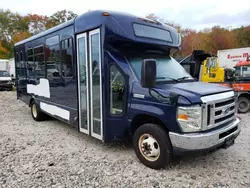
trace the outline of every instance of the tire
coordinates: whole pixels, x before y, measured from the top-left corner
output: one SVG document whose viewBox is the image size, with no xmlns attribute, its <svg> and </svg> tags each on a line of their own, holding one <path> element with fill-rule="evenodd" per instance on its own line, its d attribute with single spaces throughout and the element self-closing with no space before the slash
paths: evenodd
<svg viewBox="0 0 250 188">
<path fill-rule="evenodd" d="M 238 102 L 238 112 L 241 113 L 245 113 L 249 111 L 250 109 L 250 102 L 248 98 L 244 97 L 239 97 Z"/>
<path fill-rule="evenodd" d="M 136 131 L 133 138 L 133 144 L 135 152 L 140 161 L 146 166 L 153 169 L 159 169 L 164 168 L 169 165 L 170 162 L 173 154 L 172 147 L 169 136 L 168 135 L 165 130 L 158 125 L 154 124 L 145 124 L 141 126 L 136 130 Z M 149 148 L 147 147 L 150 146 Z M 150 155 L 152 156 L 147 156 Z"/>
<path fill-rule="evenodd" d="M 47 115 L 41 111 L 37 103 L 33 100 L 31 103 L 30 108 L 31 106 L 31 114 L 34 120 L 37 121 L 42 121 L 47 120 Z"/>
</svg>

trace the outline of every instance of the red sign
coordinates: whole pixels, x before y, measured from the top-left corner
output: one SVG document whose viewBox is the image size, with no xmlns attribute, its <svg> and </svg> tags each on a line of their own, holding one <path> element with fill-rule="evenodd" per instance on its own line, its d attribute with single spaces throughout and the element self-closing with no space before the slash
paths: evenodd
<svg viewBox="0 0 250 188">
<path fill-rule="evenodd" d="M 227 57 L 229 59 L 242 58 L 248 58 L 246 57 L 250 56 L 250 53 L 244 53 L 241 55 L 232 55 L 228 54 Z"/>
</svg>

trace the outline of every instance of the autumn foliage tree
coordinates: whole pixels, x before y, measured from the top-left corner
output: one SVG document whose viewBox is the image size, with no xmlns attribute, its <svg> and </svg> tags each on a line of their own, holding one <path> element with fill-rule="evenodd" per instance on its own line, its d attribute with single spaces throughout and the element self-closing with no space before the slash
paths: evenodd
<svg viewBox="0 0 250 188">
<path fill-rule="evenodd" d="M 71 11 L 63 10 L 59 11 L 48 17 L 43 15 L 33 14 L 29 14 L 22 16 L 20 14 L 11 12 L 12 11 L 0 9 L 0 58 L 9 58 L 13 57 L 14 53 L 13 54 L 14 44 L 17 42 L 25 39 L 33 35 L 35 35 L 50 28 L 74 18 L 77 15 Z"/>
<path fill-rule="evenodd" d="M 1 40 L 0 42 L 0 59 L 7 59 L 8 57 L 8 55 L 9 51 L 3 46 Z"/>
<path fill-rule="evenodd" d="M 182 36 L 182 42 L 181 51 L 177 52 L 177 56 L 185 56 L 191 54 L 193 50 L 204 50 L 213 54 L 216 54 L 218 50 L 228 49 L 233 48 L 250 47 L 250 25 L 246 27 L 237 28 L 232 30 L 218 26 L 215 26 L 209 29 L 208 28 L 198 31 L 191 29 L 187 28 L 183 28 L 178 24 L 169 22 L 169 21 L 160 18 L 154 14 L 150 14 L 146 17 L 153 20 L 160 21 L 168 25 L 175 27 Z"/>
<path fill-rule="evenodd" d="M 216 26 L 198 31 L 188 28 L 183 28 L 177 23 L 161 18 L 156 15 L 152 13 L 145 17 L 149 19 L 156 20 L 160 22 L 171 26 L 177 29 L 177 31 L 181 34 L 182 38 L 182 42 L 181 51 L 175 54 L 175 56 L 185 56 L 189 54 L 194 50 L 204 50 L 211 53 L 216 54 L 218 50 L 234 48 L 246 47 L 250 47 L 250 26 L 242 27 L 234 29 L 229 29 L 218 26 Z M 55 13 L 49 16 L 34 14 L 28 14 L 23 16 L 17 13 L 12 12 L 8 10 L 0 9 L 0 58 L 9 58 L 13 57 L 13 48 L 15 43 L 19 41 L 41 32 L 57 25 L 65 22 L 77 16 L 74 12 L 66 10 L 62 10 Z"/>
</svg>

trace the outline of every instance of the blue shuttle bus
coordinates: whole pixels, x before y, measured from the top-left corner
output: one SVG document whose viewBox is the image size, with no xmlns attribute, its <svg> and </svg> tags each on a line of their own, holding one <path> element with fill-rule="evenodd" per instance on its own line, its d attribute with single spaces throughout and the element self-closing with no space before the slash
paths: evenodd
<svg viewBox="0 0 250 188">
<path fill-rule="evenodd" d="M 69 21 L 19 42 L 15 44 L 14 50 L 15 54 L 17 99 L 24 101 L 31 109 L 31 115 L 35 121 L 41 121 L 51 116 L 76 127 L 79 131 L 105 142 L 119 139 L 132 138 L 135 152 L 140 161 L 145 165 L 151 168 L 158 169 L 167 166 L 176 152 L 204 150 L 231 146 L 240 132 L 240 121 L 236 114 L 236 97 L 234 92 L 229 88 L 213 84 L 199 82 L 190 76 L 185 70 L 171 55 L 180 49 L 181 38 L 176 29 L 156 21 L 151 20 L 113 11 L 89 11 Z"/>
</svg>

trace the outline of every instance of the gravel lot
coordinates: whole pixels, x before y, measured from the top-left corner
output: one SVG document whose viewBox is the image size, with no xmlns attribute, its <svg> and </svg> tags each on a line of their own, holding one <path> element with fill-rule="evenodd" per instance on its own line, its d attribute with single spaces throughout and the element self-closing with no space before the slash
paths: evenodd
<svg viewBox="0 0 250 188">
<path fill-rule="evenodd" d="M 0 92 L 0 187 L 9 187 L 13 188 L 22 187 L 91 187 L 169 187 L 230 187 L 234 188 L 243 187 L 250 187 L 250 114 L 240 116 L 243 118 L 242 127 L 242 132 L 236 141 L 235 145 L 226 150 L 222 149 L 218 151 L 204 155 L 191 155 L 183 157 L 177 157 L 173 162 L 172 166 L 168 169 L 158 171 L 147 168 L 138 161 L 131 146 L 127 146 L 122 143 L 114 143 L 104 144 L 99 141 L 78 132 L 73 128 L 56 120 L 52 120 L 44 122 L 34 122 L 30 114 L 30 109 L 21 101 L 16 101 L 16 96 L 14 92 Z"/>
</svg>

